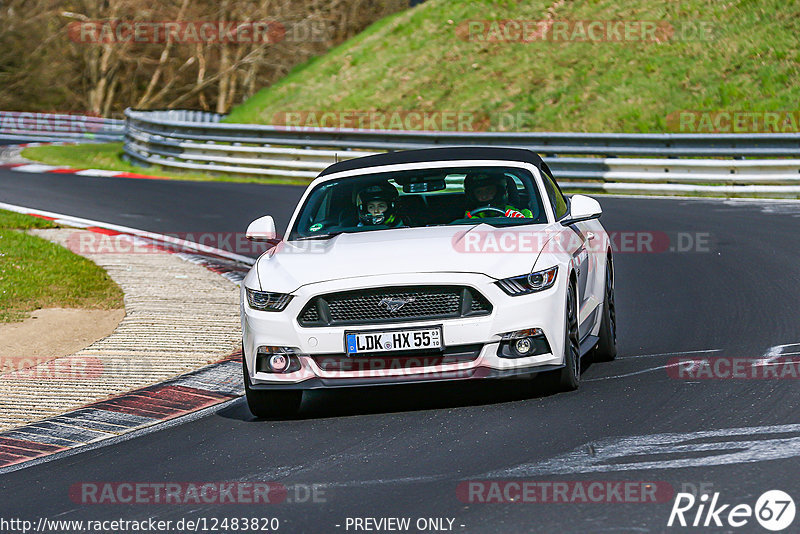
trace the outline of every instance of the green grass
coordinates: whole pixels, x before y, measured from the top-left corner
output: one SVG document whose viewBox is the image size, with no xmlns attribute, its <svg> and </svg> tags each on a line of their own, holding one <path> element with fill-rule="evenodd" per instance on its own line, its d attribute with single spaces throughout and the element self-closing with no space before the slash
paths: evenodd
<svg viewBox="0 0 800 534">
<path fill-rule="evenodd" d="M 412 9 L 386 18 L 344 44 L 296 69 L 280 82 L 263 90 L 234 110 L 225 121 L 268 124 L 285 112 L 321 111 L 466 111 L 477 119 L 488 118 L 488 130 L 603 132 L 655 132 L 676 131 L 667 121 L 668 114 L 684 110 L 795 111 L 800 100 L 800 48 L 796 45 L 800 26 L 800 3 L 777 0 L 628 0 L 603 0 L 560 3 L 555 9 L 555 21 L 666 21 L 690 30 L 708 22 L 711 31 L 707 40 L 669 39 L 662 42 L 556 42 L 551 40 L 522 43 L 469 41 L 458 36 L 469 20 L 521 19 L 543 20 L 553 0 L 533 0 L 526 2 L 478 0 L 471 1 L 431 0 Z"/>
<path fill-rule="evenodd" d="M 97 169 L 119 171 L 178 180 L 203 181 L 225 181 L 230 182 L 282 184 L 307 184 L 311 180 L 291 179 L 284 179 L 269 177 L 218 175 L 196 172 L 185 172 L 173 170 L 168 170 L 159 166 L 142 167 L 133 165 L 121 158 L 123 151 L 121 142 L 115 143 L 97 143 L 74 145 L 54 145 L 25 148 L 21 154 L 24 158 L 51 165 L 65 166 L 84 169 Z"/>
<path fill-rule="evenodd" d="M 35 228 L 52 228 L 57 226 L 45 220 L 0 210 L 0 323 L 14 322 L 24 319 L 29 312 L 37 309 L 54 307 L 100 309 L 118 309 L 123 307 L 123 292 L 102 268 L 89 260 L 73 253 L 61 246 L 38 237 L 26 234 L 24 230 Z"/>
</svg>

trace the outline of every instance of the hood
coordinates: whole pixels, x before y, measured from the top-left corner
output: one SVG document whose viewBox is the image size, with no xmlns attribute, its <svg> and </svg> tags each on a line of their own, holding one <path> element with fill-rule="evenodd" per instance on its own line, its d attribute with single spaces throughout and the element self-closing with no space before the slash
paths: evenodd
<svg viewBox="0 0 800 534">
<path fill-rule="evenodd" d="M 256 266 L 262 290 L 288 293 L 310 283 L 376 275 L 412 273 L 479 273 L 497 279 L 529 273 L 553 231 L 546 225 L 527 225 L 523 227 L 495 228 L 485 224 L 470 226 L 465 225 L 381 230 L 338 235 L 330 239 L 283 242 L 260 257 Z"/>
</svg>

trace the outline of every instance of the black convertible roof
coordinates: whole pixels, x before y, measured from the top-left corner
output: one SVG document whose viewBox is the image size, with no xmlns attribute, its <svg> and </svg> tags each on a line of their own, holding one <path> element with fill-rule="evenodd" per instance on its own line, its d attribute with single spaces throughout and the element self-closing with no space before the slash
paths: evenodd
<svg viewBox="0 0 800 534">
<path fill-rule="evenodd" d="M 547 165 L 538 154 L 528 149 L 489 147 L 470 147 L 448 147 L 399 151 L 356 158 L 335 163 L 321 172 L 319 176 L 324 176 L 344 171 L 381 166 L 422 162 L 469 160 L 501 160 L 530 163 L 552 175 Z"/>
</svg>

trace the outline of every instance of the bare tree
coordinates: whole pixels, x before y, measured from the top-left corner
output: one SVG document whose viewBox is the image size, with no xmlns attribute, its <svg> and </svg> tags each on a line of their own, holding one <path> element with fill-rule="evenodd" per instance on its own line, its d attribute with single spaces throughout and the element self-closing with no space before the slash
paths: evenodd
<svg viewBox="0 0 800 534">
<path fill-rule="evenodd" d="M 225 112 L 260 89 L 277 81 L 295 65 L 323 52 L 357 33 L 377 19 L 407 7 L 407 0 L 162 0 L 156 4 L 143 0 L 7 0 L 0 4 L 0 109 L 91 112 L 107 116 L 120 114 L 126 107 L 151 108 L 180 106 Z M 176 21 L 180 30 L 198 26 L 200 22 L 212 22 L 223 28 L 222 38 L 216 40 L 188 39 L 161 31 L 162 38 L 136 40 L 120 38 L 119 30 L 133 23 L 145 24 L 154 21 Z M 235 35 L 253 35 L 253 26 L 269 26 L 266 38 L 230 39 L 230 27 Z"/>
</svg>

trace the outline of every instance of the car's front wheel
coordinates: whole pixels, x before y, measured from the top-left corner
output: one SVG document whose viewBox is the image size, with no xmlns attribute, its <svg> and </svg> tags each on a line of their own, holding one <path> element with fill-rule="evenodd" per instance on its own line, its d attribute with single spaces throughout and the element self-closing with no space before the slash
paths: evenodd
<svg viewBox="0 0 800 534">
<path fill-rule="evenodd" d="M 248 407 L 253 415 L 260 418 L 277 417 L 289 417 L 295 415 L 299 410 L 302 400 L 303 393 L 302 390 L 258 390 L 252 389 L 250 382 L 244 357 L 242 362 L 243 374 L 243 379 Z"/>
<path fill-rule="evenodd" d="M 554 372 L 551 376 L 552 385 L 559 391 L 570 391 L 578 388 L 580 380 L 580 345 L 577 306 L 577 294 L 575 284 L 570 283 L 567 292 L 565 322 L 564 367 Z"/>
</svg>

